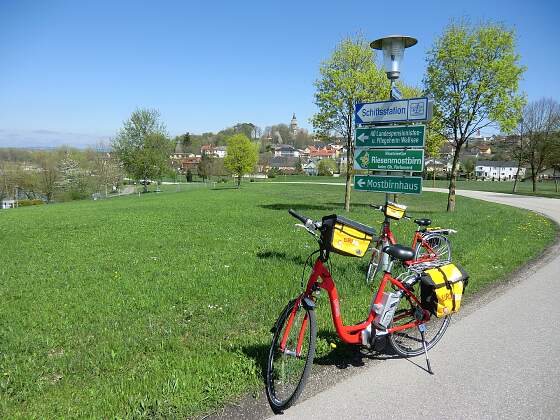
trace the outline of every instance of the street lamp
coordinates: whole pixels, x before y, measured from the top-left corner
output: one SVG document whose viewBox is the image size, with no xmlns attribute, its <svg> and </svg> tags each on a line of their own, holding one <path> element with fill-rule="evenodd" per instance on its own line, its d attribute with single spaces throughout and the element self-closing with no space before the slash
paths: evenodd
<svg viewBox="0 0 560 420">
<path fill-rule="evenodd" d="M 405 49 L 417 44 L 417 39 L 411 37 L 400 35 L 392 35 L 372 41 L 370 45 L 372 49 L 383 50 L 383 66 L 389 80 L 393 81 L 399 78 L 400 72 L 400 65 L 403 58 Z"/>
</svg>

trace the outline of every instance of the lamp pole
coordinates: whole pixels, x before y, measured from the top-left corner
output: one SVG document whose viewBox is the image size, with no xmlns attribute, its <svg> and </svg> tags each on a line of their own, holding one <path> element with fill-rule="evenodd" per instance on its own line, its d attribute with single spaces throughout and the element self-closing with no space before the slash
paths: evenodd
<svg viewBox="0 0 560 420">
<path fill-rule="evenodd" d="M 512 192 L 515 193 L 516 191 L 516 187 L 520 170 L 520 167 L 522 163 L 523 159 L 523 123 L 524 121 L 522 116 L 519 120 L 520 128 L 520 136 L 518 154 L 518 167 L 516 173 Z"/>
<path fill-rule="evenodd" d="M 401 99 L 394 96 L 395 82 L 400 77 L 400 71 L 401 63 L 404 57 L 404 50 L 417 44 L 417 39 L 408 36 L 398 35 L 390 35 L 373 41 L 369 44 L 372 49 L 381 50 L 383 53 L 383 67 L 390 82 L 390 88 L 389 99 L 394 100 Z M 386 205 L 389 200 L 389 194 L 386 192 L 385 197 Z M 396 202 L 396 194 L 394 194 L 394 199 Z M 390 172 L 386 172 L 387 176 Z"/>
</svg>

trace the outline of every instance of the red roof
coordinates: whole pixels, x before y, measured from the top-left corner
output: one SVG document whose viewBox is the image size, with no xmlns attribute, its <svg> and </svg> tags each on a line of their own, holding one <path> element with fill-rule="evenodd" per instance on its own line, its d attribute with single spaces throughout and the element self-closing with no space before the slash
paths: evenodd
<svg viewBox="0 0 560 420">
<path fill-rule="evenodd" d="M 310 156 L 313 157 L 334 157 L 336 156 L 336 152 L 335 150 L 323 149 L 319 149 L 317 150 L 313 150 L 310 152 Z"/>
</svg>

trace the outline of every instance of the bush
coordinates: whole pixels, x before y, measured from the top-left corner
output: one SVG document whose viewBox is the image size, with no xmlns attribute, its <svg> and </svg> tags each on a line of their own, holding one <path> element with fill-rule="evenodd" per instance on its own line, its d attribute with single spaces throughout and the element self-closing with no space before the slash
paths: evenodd
<svg viewBox="0 0 560 420">
<path fill-rule="evenodd" d="M 22 207 L 38 205 L 44 204 L 44 202 L 42 200 L 38 199 L 34 199 L 30 200 L 19 200 L 18 202 L 18 206 Z"/>
</svg>

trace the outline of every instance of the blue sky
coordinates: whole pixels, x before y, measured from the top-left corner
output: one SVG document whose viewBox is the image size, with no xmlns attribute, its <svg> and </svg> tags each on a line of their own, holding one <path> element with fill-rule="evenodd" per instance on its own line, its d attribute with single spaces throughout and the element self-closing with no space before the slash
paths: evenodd
<svg viewBox="0 0 560 420">
<path fill-rule="evenodd" d="M 259 1 L 34 1 L 0 0 L 0 146 L 55 145 L 61 143 L 83 145 L 111 137 L 136 107 L 158 107 L 170 133 L 216 131 L 239 122 L 252 122 L 262 127 L 282 122 L 288 123 L 294 111 L 301 125 L 311 129 L 308 120 L 316 110 L 313 101 L 313 81 L 317 78 L 320 62 L 329 56 L 341 37 L 361 31 L 369 39 L 400 32 L 418 38 L 420 43 L 407 51 L 402 76 L 407 83 L 420 84 L 424 73 L 426 51 L 452 18 L 467 16 L 473 20 L 494 19 L 516 29 L 522 63 L 529 67 L 521 86 L 531 100 L 546 96 L 560 100 L 559 68 L 560 48 L 550 43 L 560 41 L 560 7 L 557 1 L 402 1 L 398 3 L 375 1 L 277 1 L 273 2 Z M 389 4 L 398 5 L 390 11 Z"/>
</svg>

